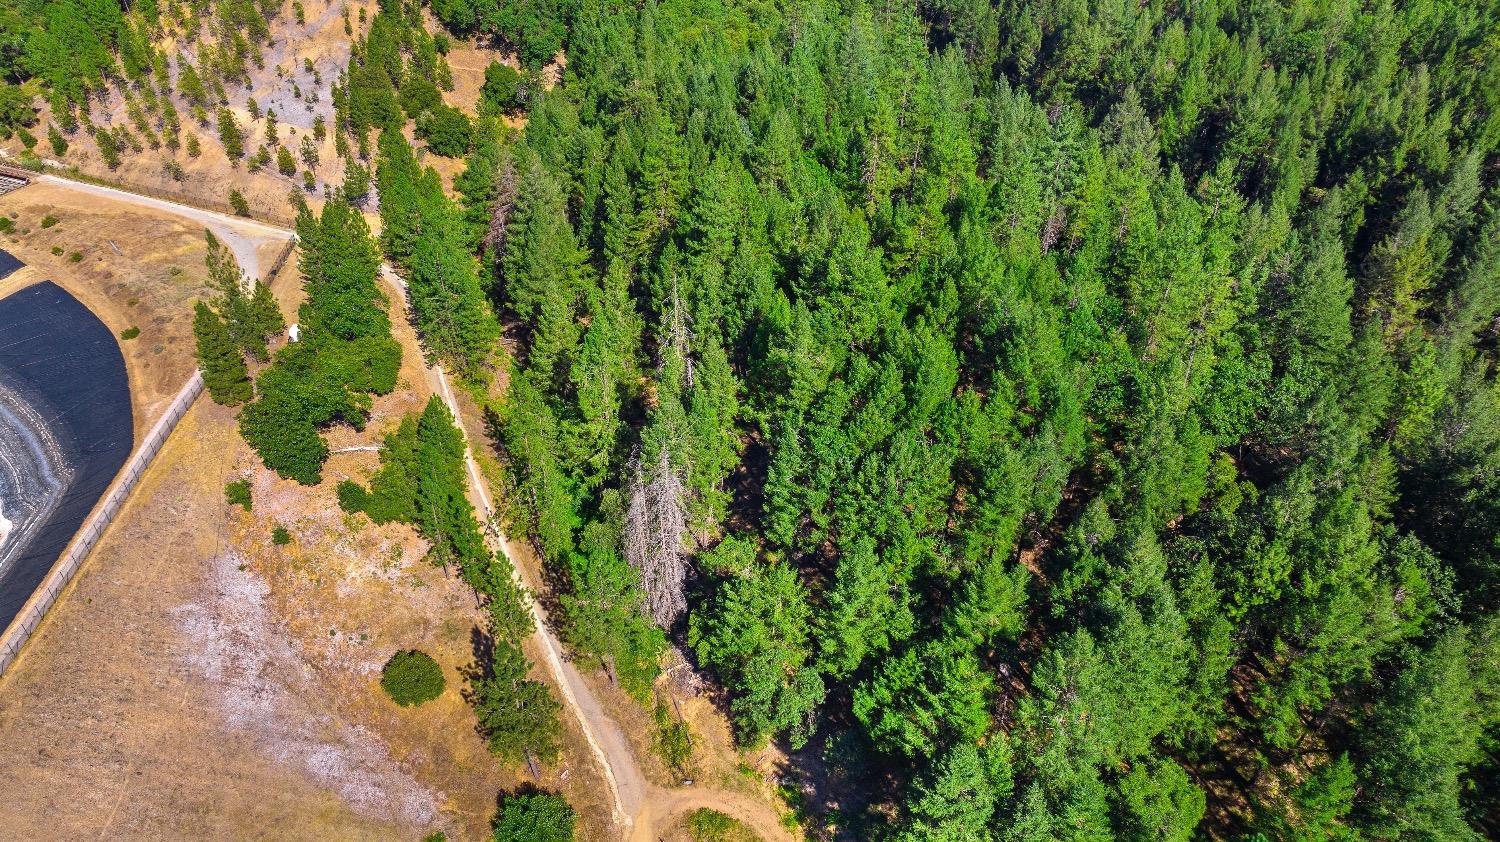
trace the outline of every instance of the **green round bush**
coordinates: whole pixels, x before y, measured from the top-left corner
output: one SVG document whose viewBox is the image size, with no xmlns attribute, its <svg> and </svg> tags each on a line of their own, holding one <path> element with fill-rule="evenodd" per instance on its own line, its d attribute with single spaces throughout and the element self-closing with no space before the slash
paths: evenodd
<svg viewBox="0 0 1500 842">
<path fill-rule="evenodd" d="M 492 839 L 496 842 L 573 842 L 575 836 L 576 812 L 560 794 L 536 791 L 514 793 L 505 797 L 501 809 L 494 822 Z"/>
<path fill-rule="evenodd" d="M 396 703 L 403 706 L 417 705 L 437 698 L 445 689 L 445 679 L 441 668 L 429 655 L 417 650 L 398 651 L 383 668 L 381 686 Z"/>
</svg>

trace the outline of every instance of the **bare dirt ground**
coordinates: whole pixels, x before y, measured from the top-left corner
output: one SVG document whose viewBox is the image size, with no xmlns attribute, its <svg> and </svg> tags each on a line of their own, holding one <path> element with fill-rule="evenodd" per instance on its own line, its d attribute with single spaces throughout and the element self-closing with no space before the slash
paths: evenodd
<svg viewBox="0 0 1500 842">
<path fill-rule="evenodd" d="M 228 412 L 204 402 L 187 415 L 125 510 L 0 686 L 0 834 L 8 838 L 289 838 L 369 839 L 411 835 L 413 819 L 436 813 L 437 797 L 403 771 L 395 758 L 338 715 L 319 688 L 305 677 L 296 648 L 267 613 L 267 586 L 255 571 L 241 568 L 225 538 L 228 527 L 221 487 L 236 455 Z M 351 806 L 343 791 L 368 791 L 372 787 L 388 790 L 386 802 Z M 235 727 L 258 719 L 258 727 Z"/>
<path fill-rule="evenodd" d="M 653 842 L 660 837 L 685 842 L 691 838 L 682 823 L 683 817 L 699 808 L 710 808 L 728 814 L 744 825 L 744 839 L 771 842 L 801 838 L 779 820 L 783 814 L 769 783 L 777 778 L 782 757 L 773 750 L 743 751 L 736 748 L 728 721 L 708 696 L 684 690 L 667 675 L 656 684 L 657 697 L 689 726 L 693 744 L 693 766 L 691 783 L 674 779 L 651 745 L 657 732 L 650 712 L 596 671 L 586 676 L 607 713 L 628 737 L 632 752 L 650 783 L 629 838 L 632 842 Z"/>
<path fill-rule="evenodd" d="M 56 282 L 93 311 L 117 336 L 132 326 L 141 330 L 137 338 L 120 341 L 133 391 L 136 436 L 138 440 L 194 371 L 192 324 L 192 302 L 206 294 L 203 226 L 168 213 L 144 209 L 51 184 L 38 183 L 0 197 L 0 213 L 12 218 L 17 231 L 0 242 L 28 266 L 0 282 L 0 298 L 42 279 Z M 266 266 L 280 250 L 279 241 L 265 240 L 257 248 Z M 51 214 L 58 222 L 44 229 L 40 221 Z M 81 256 L 77 263 L 70 258 L 75 251 Z"/>
<path fill-rule="evenodd" d="M 519 67 L 518 60 L 513 56 L 473 41 L 456 43 L 451 47 L 447 57 L 455 89 L 443 94 L 444 104 L 461 109 L 471 116 L 476 116 L 485 71 L 491 62 L 497 61 L 515 68 Z M 438 32 L 440 25 L 429 21 L 429 30 Z"/>
</svg>

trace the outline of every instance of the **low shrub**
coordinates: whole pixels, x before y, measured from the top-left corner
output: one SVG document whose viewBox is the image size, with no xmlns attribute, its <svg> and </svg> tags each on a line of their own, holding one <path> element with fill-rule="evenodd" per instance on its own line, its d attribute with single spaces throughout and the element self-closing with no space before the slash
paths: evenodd
<svg viewBox="0 0 1500 842">
<path fill-rule="evenodd" d="M 532 791 L 512 794 L 505 797 L 501 809 L 494 822 L 492 839 L 496 842 L 571 842 L 575 837 L 576 813 L 568 802 L 559 794 Z"/>
<path fill-rule="evenodd" d="M 484 82 L 480 96 L 480 109 L 482 114 L 503 114 L 511 112 L 519 106 L 518 97 L 522 80 L 519 72 L 512 68 L 499 62 L 493 62 L 485 69 Z"/>
<path fill-rule="evenodd" d="M 446 684 L 441 667 L 428 655 L 418 650 L 406 650 L 395 653 L 382 670 L 381 686 L 398 705 L 405 706 L 419 705 L 436 698 L 442 694 Z"/>
<path fill-rule="evenodd" d="M 337 487 L 336 492 L 339 505 L 344 512 L 352 514 L 366 511 L 369 501 L 369 492 L 357 482 L 347 479 L 340 482 Z"/>
<path fill-rule="evenodd" d="M 77 263 L 81 262 L 84 256 L 81 251 L 74 251 L 70 253 L 68 258 L 70 262 Z"/>
<path fill-rule="evenodd" d="M 696 775 L 692 759 L 692 741 L 691 732 L 686 722 L 680 721 L 673 717 L 667 705 L 658 702 L 655 711 L 655 723 L 658 731 L 652 745 L 656 752 L 678 780 L 690 779 Z"/>
<path fill-rule="evenodd" d="M 721 812 L 708 808 L 700 808 L 688 815 L 686 822 L 688 832 L 696 842 L 731 842 L 742 837 L 743 826 L 733 818 Z"/>
<path fill-rule="evenodd" d="M 427 113 L 417 124 L 416 135 L 427 141 L 429 149 L 435 154 L 446 157 L 455 158 L 461 157 L 469 151 L 473 142 L 473 126 L 468 116 L 458 109 L 447 106 L 440 105 Z"/>
<path fill-rule="evenodd" d="M 292 543 L 292 537 L 289 531 L 283 526 L 277 525 L 272 532 L 272 543 L 277 546 L 284 546 Z"/>
<path fill-rule="evenodd" d="M 119 337 L 123 340 L 131 340 L 136 338 L 140 335 L 141 329 L 137 326 L 132 326 L 122 330 Z"/>
<path fill-rule="evenodd" d="M 53 227 L 60 221 L 57 217 L 51 214 L 47 214 L 40 220 L 40 228 L 47 229 Z"/>
<path fill-rule="evenodd" d="M 251 487 L 249 479 L 241 479 L 225 484 L 225 497 L 228 505 L 241 505 L 246 512 L 251 511 L 253 505 Z"/>
</svg>

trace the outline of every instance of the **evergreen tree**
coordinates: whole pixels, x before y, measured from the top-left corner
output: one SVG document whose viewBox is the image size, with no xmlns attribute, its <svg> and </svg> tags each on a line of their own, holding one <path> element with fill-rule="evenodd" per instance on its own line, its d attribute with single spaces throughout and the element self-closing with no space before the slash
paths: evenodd
<svg viewBox="0 0 1500 842">
<path fill-rule="evenodd" d="M 243 131 L 236 122 L 232 113 L 226 108 L 219 108 L 217 119 L 219 137 L 226 154 L 232 162 L 242 158 L 245 152 Z"/>
<path fill-rule="evenodd" d="M 255 282 L 253 294 L 247 296 L 245 292 L 246 280 L 230 250 L 209 231 L 205 230 L 207 245 L 205 260 L 208 271 L 208 284 L 220 293 L 214 305 L 219 315 L 223 318 L 235 343 L 255 360 L 264 361 L 267 357 L 267 340 L 284 329 L 285 323 L 277 303 L 267 286 Z"/>
<path fill-rule="evenodd" d="M 902 840 L 932 840 L 936 842 L 981 842 L 992 838 L 989 827 L 995 799 L 977 749 L 966 744 L 957 747 L 937 762 L 917 788 L 909 807 L 911 815 L 908 824 L 895 838 Z"/>
<path fill-rule="evenodd" d="M 736 697 L 730 703 L 744 743 L 754 744 L 775 733 L 790 731 L 793 745 L 800 745 L 810 732 L 815 708 L 824 695 L 824 686 L 816 671 L 807 666 L 809 655 L 807 641 L 810 613 L 805 594 L 793 571 L 780 564 L 752 570 L 728 583 L 721 589 L 714 612 L 695 615 L 688 640 L 704 663 L 725 674 Z"/>
<path fill-rule="evenodd" d="M 519 648 L 509 642 L 497 642 L 489 673 L 477 679 L 473 686 L 475 708 L 481 732 L 485 735 L 490 751 L 509 762 L 516 763 L 531 760 L 550 762 L 556 758 L 560 749 L 560 726 L 557 716 L 560 705 L 554 700 L 545 684 L 526 678 L 530 666 Z"/>
<path fill-rule="evenodd" d="M 253 395 L 252 385 L 240 350 L 235 344 L 222 318 L 201 301 L 195 304 L 194 331 L 197 344 L 197 358 L 206 388 L 215 402 L 227 406 L 238 405 L 249 401 Z"/>
<path fill-rule="evenodd" d="M 1487 710 L 1476 697 L 1476 681 L 1495 677 L 1499 662 L 1491 639 L 1475 647 L 1461 631 L 1444 636 L 1396 679 L 1387 697 L 1377 709 L 1368 733 L 1367 759 L 1361 771 L 1362 789 L 1357 807 L 1362 822 L 1374 836 L 1457 839 L 1480 839 L 1470 824 L 1460 801 L 1465 769 L 1478 759 L 1481 736 L 1497 722 L 1493 705 Z"/>
</svg>

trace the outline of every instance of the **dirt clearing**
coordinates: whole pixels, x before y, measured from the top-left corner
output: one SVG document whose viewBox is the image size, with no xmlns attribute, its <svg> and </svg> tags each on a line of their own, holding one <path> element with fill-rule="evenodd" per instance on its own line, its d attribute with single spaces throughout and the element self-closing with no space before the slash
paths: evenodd
<svg viewBox="0 0 1500 842">
<path fill-rule="evenodd" d="M 394 809 L 361 812 L 347 802 L 339 788 L 393 785 L 390 802 L 420 804 L 433 798 L 402 774 L 394 758 L 354 739 L 355 726 L 326 711 L 331 707 L 304 678 L 292 644 L 266 621 L 254 597 L 261 588 L 253 573 L 229 564 L 220 479 L 234 460 L 233 428 L 225 411 L 202 401 L 184 420 L 120 517 L 0 686 L 0 834 L 8 838 L 390 838 L 412 830 Z M 256 698 L 277 707 L 270 727 L 321 737 L 322 755 L 306 752 L 288 762 L 285 747 L 267 739 L 266 729 L 236 728 L 232 714 L 252 712 Z"/>
</svg>

